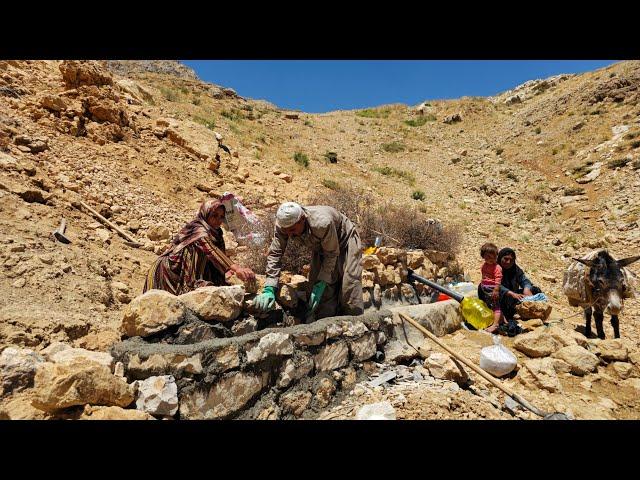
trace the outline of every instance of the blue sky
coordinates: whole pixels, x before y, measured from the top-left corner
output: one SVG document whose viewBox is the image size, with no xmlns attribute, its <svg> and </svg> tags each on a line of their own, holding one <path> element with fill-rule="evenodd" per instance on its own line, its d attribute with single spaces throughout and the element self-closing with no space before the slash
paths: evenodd
<svg viewBox="0 0 640 480">
<path fill-rule="evenodd" d="M 256 99 L 264 99 L 284 109 L 295 109 L 310 113 L 320 113 L 334 110 L 355 109 L 393 103 L 417 104 L 424 100 L 447 99 L 465 96 L 490 96 L 512 88 L 528 80 L 543 78 L 562 73 L 579 73 L 594 70 L 616 62 L 591 60 L 569 61 L 524 61 L 516 60 L 484 61 L 480 60 L 468 61 L 421 61 L 378 60 L 374 61 L 346 60 L 331 61 L 325 60 L 212 60 L 196 61 L 190 60 L 182 62 L 194 69 L 202 80 L 219 85 L 232 88 L 241 96 Z"/>
</svg>

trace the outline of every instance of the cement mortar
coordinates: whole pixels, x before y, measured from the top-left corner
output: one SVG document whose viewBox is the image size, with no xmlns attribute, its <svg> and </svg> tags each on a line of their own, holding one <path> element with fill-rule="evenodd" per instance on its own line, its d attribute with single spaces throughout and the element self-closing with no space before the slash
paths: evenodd
<svg viewBox="0 0 640 480">
<path fill-rule="evenodd" d="M 296 418 L 292 414 L 283 412 L 279 404 L 282 395 L 298 391 L 314 392 L 323 378 L 330 378 L 337 388 L 328 405 L 324 405 L 326 399 L 319 404 L 315 395 L 300 418 L 314 418 L 349 393 L 351 388 L 342 389 L 342 379 L 336 380 L 333 373 L 343 371 L 351 366 L 360 380 L 367 376 L 361 369 L 362 362 L 355 361 L 349 351 L 346 365 L 337 369 L 318 373 L 315 368 L 308 374 L 281 388 L 276 385 L 284 362 L 301 354 L 315 356 L 328 346 L 341 342 L 352 342 L 367 334 L 366 330 L 385 333 L 386 340 L 398 337 L 397 311 L 403 311 L 415 318 L 427 328 L 440 334 L 452 331 L 459 327 L 452 305 L 438 305 L 428 304 L 370 311 L 360 316 L 342 316 L 325 318 L 311 323 L 282 328 L 270 328 L 235 337 L 210 339 L 193 344 L 176 344 L 150 343 L 139 337 L 131 338 L 112 346 L 111 353 L 116 361 L 121 361 L 125 366 L 125 374 L 128 379 L 142 379 L 147 376 L 165 374 L 174 376 L 179 389 L 180 402 L 189 401 L 196 395 L 204 394 L 241 371 L 246 375 L 261 375 L 266 379 L 259 392 L 243 407 L 229 412 L 224 418 L 256 418 L 267 406 L 276 405 L 281 418 Z M 247 352 L 259 343 L 260 339 L 269 333 L 289 334 L 294 346 L 294 351 L 273 354 L 254 364 L 247 363 Z M 206 405 L 195 411 L 189 411 L 189 418 L 198 418 L 202 415 L 208 415 L 210 406 Z M 130 361 L 136 355 L 141 365 L 130 370 Z M 331 325 L 334 337 L 327 339 L 327 330 Z M 178 366 L 185 363 L 185 358 L 188 365 L 198 365 L 189 369 Z M 409 325 L 404 325 L 407 332 L 413 331 L 422 335 Z M 363 323 L 366 329 L 356 325 L 347 328 L 348 324 Z M 386 341 L 376 346 L 376 351 L 384 348 Z M 430 316 L 436 320 L 430 322 Z"/>
</svg>

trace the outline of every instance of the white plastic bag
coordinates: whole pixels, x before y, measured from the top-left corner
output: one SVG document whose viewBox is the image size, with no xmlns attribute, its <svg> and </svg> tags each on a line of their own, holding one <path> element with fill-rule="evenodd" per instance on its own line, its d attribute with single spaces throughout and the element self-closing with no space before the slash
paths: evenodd
<svg viewBox="0 0 640 480">
<path fill-rule="evenodd" d="M 517 359 L 513 353 L 508 348 L 501 344 L 499 336 L 495 335 L 493 337 L 494 346 L 491 346 L 482 348 L 480 355 L 480 367 L 484 370 L 497 377 L 501 377 L 508 374 L 514 370 L 517 364 Z"/>
<path fill-rule="evenodd" d="M 225 220 L 227 228 L 232 231 L 240 245 L 247 245 L 251 243 L 260 246 L 264 244 L 266 240 L 262 234 L 257 231 L 257 227 L 260 222 L 256 215 L 243 205 L 239 199 L 232 193 L 225 191 L 220 199 L 226 210 Z"/>
<path fill-rule="evenodd" d="M 450 289 L 465 296 L 471 295 L 473 296 L 477 296 L 477 284 L 470 282 L 459 282 L 452 285 L 451 284 Z"/>
<path fill-rule="evenodd" d="M 357 413 L 355 419 L 358 420 L 396 420 L 396 413 L 394 407 L 387 401 L 382 402 L 366 405 L 360 408 Z"/>
</svg>

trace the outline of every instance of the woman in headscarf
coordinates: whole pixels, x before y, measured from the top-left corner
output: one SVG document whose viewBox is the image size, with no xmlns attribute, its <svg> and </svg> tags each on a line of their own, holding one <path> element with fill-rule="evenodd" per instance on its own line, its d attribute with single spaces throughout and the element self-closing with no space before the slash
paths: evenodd
<svg viewBox="0 0 640 480">
<path fill-rule="evenodd" d="M 511 322 L 516 312 L 515 308 L 522 298 L 542 292 L 540 289 L 532 284 L 523 271 L 516 263 L 516 252 L 512 249 L 507 247 L 500 250 L 498 254 L 497 261 L 502 268 L 503 275 L 500 290 L 500 303 L 503 314 L 508 321 Z"/>
<path fill-rule="evenodd" d="M 225 253 L 225 248 L 222 231 L 220 227 L 225 218 L 226 211 L 224 206 L 219 200 L 211 199 L 206 201 L 201 205 L 195 218 L 183 227 L 173 240 L 171 245 L 156 261 L 149 271 L 143 289 L 143 293 L 151 289 L 159 289 L 167 291 L 175 295 L 179 295 L 204 286 L 221 286 L 226 284 L 227 277 L 234 273 L 241 281 L 255 282 L 255 275 L 251 269 L 242 267 L 233 263 Z"/>
</svg>

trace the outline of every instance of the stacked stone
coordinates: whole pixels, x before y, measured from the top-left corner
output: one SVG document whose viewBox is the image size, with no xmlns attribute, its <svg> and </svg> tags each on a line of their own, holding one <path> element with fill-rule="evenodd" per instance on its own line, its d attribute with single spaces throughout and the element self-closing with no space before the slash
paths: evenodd
<svg viewBox="0 0 640 480">
<path fill-rule="evenodd" d="M 125 377 L 130 381 L 138 380 L 139 391 L 148 384 L 155 388 L 176 383 L 179 401 L 178 413 L 182 419 L 212 419 L 235 418 L 242 413 L 242 418 L 276 418 L 299 417 L 308 409 L 324 408 L 329 404 L 338 389 L 351 387 L 355 382 L 357 369 L 383 349 L 384 345 L 394 332 L 390 311 L 381 311 L 358 317 L 338 317 L 287 328 L 262 330 L 233 338 L 217 338 L 190 345 L 166 345 L 141 342 L 135 339 L 122 342 L 112 349 L 113 357 L 122 363 Z M 138 402 L 138 409 L 145 404 L 166 406 L 167 415 L 175 415 L 176 406 L 156 393 L 150 402 L 146 398 Z M 266 395 L 252 408 L 253 401 L 269 390 L 276 396 Z"/>
<path fill-rule="evenodd" d="M 459 278 L 463 273 L 460 267 L 450 253 L 426 250 L 406 250 L 388 247 L 381 247 L 372 255 L 364 255 L 362 262 L 363 268 L 362 279 L 364 307 L 378 309 L 382 307 L 403 304 L 410 305 L 429 302 L 430 292 L 428 288 L 419 283 L 409 283 L 407 277 L 409 267 L 417 274 L 433 281 L 441 280 L 449 282 Z"/>
</svg>

